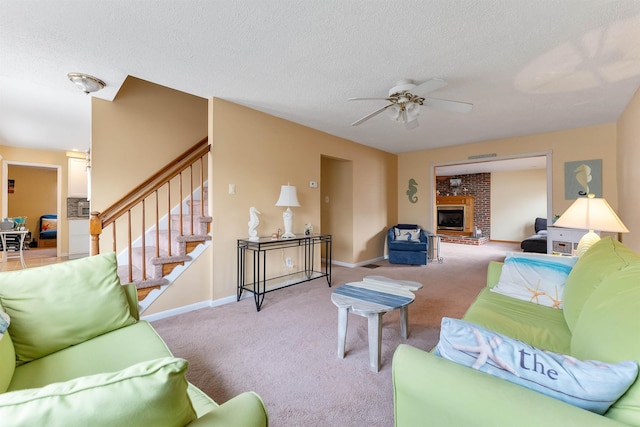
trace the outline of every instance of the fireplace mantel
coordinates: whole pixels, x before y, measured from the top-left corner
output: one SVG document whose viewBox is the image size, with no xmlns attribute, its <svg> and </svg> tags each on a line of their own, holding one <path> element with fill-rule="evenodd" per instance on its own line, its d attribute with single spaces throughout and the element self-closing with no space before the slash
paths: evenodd
<svg viewBox="0 0 640 427">
<path fill-rule="evenodd" d="M 443 234 L 469 236 L 473 235 L 474 227 L 474 206 L 475 196 L 465 195 L 461 196 L 436 196 L 436 205 L 465 205 L 465 210 L 464 227 L 463 231 L 444 230 L 438 229 L 438 233 Z"/>
</svg>

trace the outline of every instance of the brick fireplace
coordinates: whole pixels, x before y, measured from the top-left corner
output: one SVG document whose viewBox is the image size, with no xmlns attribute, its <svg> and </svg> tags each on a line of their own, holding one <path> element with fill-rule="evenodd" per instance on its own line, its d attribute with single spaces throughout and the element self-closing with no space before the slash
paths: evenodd
<svg viewBox="0 0 640 427">
<path fill-rule="evenodd" d="M 437 231 L 444 236 L 441 241 L 463 244 L 479 245 L 488 242 L 491 234 L 490 199 L 491 177 L 491 173 L 478 173 L 480 174 L 456 175 L 455 177 L 447 176 L 448 177 L 440 176 L 436 178 L 436 186 L 437 194 L 444 196 L 453 196 L 455 192 L 459 196 L 474 196 L 473 211 L 473 218 L 474 226 L 479 228 L 482 233 L 482 237 L 476 238 L 461 235 L 444 231 Z M 461 178 L 460 186 L 456 188 L 451 187 L 450 182 L 450 178 Z"/>
</svg>

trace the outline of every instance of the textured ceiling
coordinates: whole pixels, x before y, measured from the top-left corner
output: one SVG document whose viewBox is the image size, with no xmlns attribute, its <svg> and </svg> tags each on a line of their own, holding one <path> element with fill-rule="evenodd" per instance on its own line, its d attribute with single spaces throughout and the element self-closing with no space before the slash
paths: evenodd
<svg viewBox="0 0 640 427">
<path fill-rule="evenodd" d="M 411 0 L 402 2 L 339 0 L 304 1 L 292 0 L 104 1 L 100 2 L 3 0 L 0 5 L 0 144 L 49 149 L 88 149 L 90 142 L 90 99 L 65 78 L 69 71 L 85 72 L 101 78 L 109 86 L 95 95 L 111 101 L 127 75 L 200 96 L 221 98 L 373 147 L 395 153 L 612 122 L 616 120 L 640 84 L 640 1 L 584 0 Z M 378 101 L 346 101 L 351 97 L 384 97 L 397 80 L 408 78 L 419 82 L 438 76 L 450 84 L 428 96 L 473 103 L 472 113 L 457 113 L 422 107 L 418 128 L 409 130 L 382 114 L 354 128 L 349 124 L 385 104 Z"/>
</svg>

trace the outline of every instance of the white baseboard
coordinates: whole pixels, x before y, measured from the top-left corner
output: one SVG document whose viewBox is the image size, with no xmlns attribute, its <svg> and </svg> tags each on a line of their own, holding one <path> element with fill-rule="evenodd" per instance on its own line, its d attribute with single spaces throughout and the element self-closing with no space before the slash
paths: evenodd
<svg viewBox="0 0 640 427">
<path fill-rule="evenodd" d="M 168 310 L 148 315 L 141 316 L 141 320 L 143 320 L 151 322 L 175 316 L 204 308 L 220 306 L 226 304 L 237 301 L 236 295 L 214 300 L 207 300 Z"/>
<path fill-rule="evenodd" d="M 373 259 L 360 262 L 354 264 L 352 263 L 346 263 L 338 261 L 332 261 L 332 264 L 344 267 L 352 268 L 359 267 L 385 259 L 384 255 L 383 257 L 378 257 Z"/>
<path fill-rule="evenodd" d="M 196 310 L 209 307 L 214 307 L 238 301 L 236 296 L 230 296 L 221 299 L 204 301 L 152 314 L 141 316 L 141 319 L 151 322 L 190 312 Z M 353 264 L 349 263 L 345 263 L 338 261 L 332 261 L 332 264 L 345 267 L 352 268 L 358 267 L 379 261 L 385 259 L 385 256 Z M 244 292 L 241 298 L 242 299 L 253 296 L 250 292 Z"/>
</svg>

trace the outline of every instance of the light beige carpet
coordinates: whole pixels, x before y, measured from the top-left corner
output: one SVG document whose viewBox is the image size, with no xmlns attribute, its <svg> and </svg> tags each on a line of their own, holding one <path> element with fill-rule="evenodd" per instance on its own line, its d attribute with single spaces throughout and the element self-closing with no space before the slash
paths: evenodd
<svg viewBox="0 0 640 427">
<path fill-rule="evenodd" d="M 336 287 L 351 281 L 358 281 L 367 275 L 380 275 L 399 279 L 419 281 L 424 285 L 409 308 L 409 337 L 406 341 L 401 338 L 398 311 L 387 313 L 383 318 L 381 369 L 379 373 L 370 372 L 368 365 L 367 319 L 349 314 L 345 359 L 337 358 L 337 309 L 330 300 L 331 290 L 323 278 L 266 294 L 261 312 L 256 312 L 253 300 L 249 298 L 219 307 L 204 309 L 152 323 L 176 356 L 187 358 L 190 364 L 188 375 L 190 381 L 221 403 L 244 391 L 254 390 L 264 399 L 269 414 L 271 426 L 393 426 L 393 391 L 391 375 L 392 357 L 398 344 L 404 342 L 429 351 L 437 343 L 441 317 L 461 317 L 485 283 L 487 266 L 490 260 L 503 260 L 507 251 L 519 251 L 519 244 L 491 243 L 480 246 L 470 246 L 442 243 L 444 263 L 425 266 L 392 265 L 385 261 L 376 262 L 380 267 L 375 269 L 334 267 L 332 286 Z"/>
</svg>

